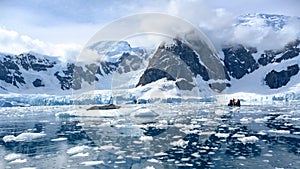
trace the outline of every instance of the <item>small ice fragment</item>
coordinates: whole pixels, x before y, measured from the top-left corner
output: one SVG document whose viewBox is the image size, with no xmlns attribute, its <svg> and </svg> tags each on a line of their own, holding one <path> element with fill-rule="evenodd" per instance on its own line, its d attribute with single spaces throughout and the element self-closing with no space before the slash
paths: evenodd
<svg viewBox="0 0 300 169">
<path fill-rule="evenodd" d="M 248 137 L 239 138 L 237 139 L 243 143 L 243 144 L 247 144 L 248 143 L 252 144 L 258 141 L 259 139 L 255 136 L 250 136 Z"/>
<path fill-rule="evenodd" d="M 154 117 L 158 116 L 158 114 L 152 110 L 151 110 L 147 108 L 141 108 L 137 110 L 132 114 L 134 117 Z"/>
<path fill-rule="evenodd" d="M 246 136 L 244 134 L 240 134 L 236 133 L 231 137 L 234 138 L 241 138 Z"/>
<path fill-rule="evenodd" d="M 89 155 L 88 151 L 87 153 L 83 153 L 81 152 L 79 153 L 78 153 L 72 156 L 73 157 L 88 157 Z"/>
<path fill-rule="evenodd" d="M 173 146 L 184 147 L 188 144 L 189 141 L 185 141 L 181 139 L 180 140 L 172 142 L 169 144 Z"/>
<path fill-rule="evenodd" d="M 261 131 L 260 131 L 256 134 L 263 135 L 267 135 L 267 133 L 263 130 Z"/>
<path fill-rule="evenodd" d="M 120 148 L 115 146 L 114 146 L 110 144 L 108 145 L 104 145 L 100 147 L 100 150 L 113 150 L 113 149 L 117 150 Z"/>
<path fill-rule="evenodd" d="M 1 139 L 6 143 L 7 142 L 11 142 L 15 140 L 15 136 L 11 135 L 6 135 L 8 136 L 5 136 Z"/>
<path fill-rule="evenodd" d="M 263 156 L 268 157 L 272 157 L 273 155 L 269 153 L 265 153 L 267 154 L 263 154 Z"/>
<path fill-rule="evenodd" d="M 200 157 L 200 154 L 197 152 L 192 154 L 191 155 L 197 158 Z"/>
<path fill-rule="evenodd" d="M 15 160 L 10 162 L 10 164 L 22 163 L 26 163 L 27 161 L 27 159 L 23 159 L 17 158 L 19 159 L 15 159 Z"/>
<path fill-rule="evenodd" d="M 290 134 L 290 131 L 288 130 L 275 130 L 273 129 L 268 131 L 271 133 L 284 134 Z"/>
<path fill-rule="evenodd" d="M 252 122 L 254 120 L 252 118 L 248 118 L 244 117 L 245 118 L 240 119 L 240 122 L 243 124 L 247 124 Z"/>
<path fill-rule="evenodd" d="M 215 136 L 221 138 L 225 138 L 229 137 L 229 134 L 227 133 L 216 133 Z"/>
<path fill-rule="evenodd" d="M 7 161 L 11 161 L 17 159 L 21 157 L 21 154 L 12 153 L 7 155 L 3 158 Z"/>
<path fill-rule="evenodd" d="M 64 141 L 68 139 L 64 137 L 59 138 L 51 139 L 52 142 Z"/>
<path fill-rule="evenodd" d="M 140 140 L 145 142 L 148 141 L 152 141 L 153 139 L 153 137 L 151 136 L 142 136 L 141 135 Z"/>
<path fill-rule="evenodd" d="M 87 146 L 75 146 L 77 147 L 73 147 L 67 150 L 67 154 L 71 155 L 76 154 L 82 152 L 87 149 L 89 149 L 89 147 Z"/>
<path fill-rule="evenodd" d="M 148 166 L 143 169 L 156 169 L 152 166 Z"/>
<path fill-rule="evenodd" d="M 84 161 L 86 162 L 82 162 L 79 164 L 86 166 L 92 166 L 97 165 L 104 164 L 104 161 Z"/>
<path fill-rule="evenodd" d="M 147 160 L 149 162 L 156 163 L 160 163 L 160 161 L 156 159 L 152 159 L 154 158 Z"/>
<path fill-rule="evenodd" d="M 246 159 L 247 158 L 243 156 L 239 156 L 239 157 L 236 158 L 242 160 Z"/>
</svg>

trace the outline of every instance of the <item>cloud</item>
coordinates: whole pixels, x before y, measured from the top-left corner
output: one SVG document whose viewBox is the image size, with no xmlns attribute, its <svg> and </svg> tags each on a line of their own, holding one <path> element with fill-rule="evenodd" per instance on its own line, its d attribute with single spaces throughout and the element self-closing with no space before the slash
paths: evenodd
<svg viewBox="0 0 300 169">
<path fill-rule="evenodd" d="M 288 0 L 284 1 L 276 0 L 268 0 L 264 1 L 254 0 L 242 2 L 239 0 L 219 0 L 214 1 L 208 0 L 168 0 L 164 1 L 158 0 L 146 1 L 134 0 L 124 3 L 124 1 L 87 1 L 81 0 L 75 1 L 61 0 L 57 0 L 42 2 L 41 1 L 29 0 L 25 2 L 24 1 L 0 1 L 0 8 L 1 12 L 0 23 L 7 28 L 5 34 L 0 37 L 1 45 L 0 50 L 14 53 L 18 53 L 30 50 L 40 51 L 40 53 L 54 54 L 66 57 L 70 57 L 79 51 L 79 44 L 83 45 L 100 29 L 121 17 L 147 12 L 159 12 L 172 15 L 186 20 L 202 30 L 212 42 L 218 51 L 221 51 L 222 44 L 232 42 L 236 42 L 253 46 L 263 46 L 270 48 L 279 46 L 288 41 L 292 40 L 298 34 L 299 38 L 299 24 L 293 22 L 289 23 L 281 30 L 277 32 L 266 27 L 252 26 L 254 27 L 235 26 L 237 16 L 247 13 L 253 13 L 258 12 L 290 14 L 299 17 L 298 0 Z M 158 20 L 150 25 L 146 23 L 144 27 L 158 26 L 160 22 L 167 22 L 163 20 Z M 131 29 L 130 24 L 126 24 L 126 29 Z M 16 32 L 7 30 L 8 29 L 17 31 Z"/>
<path fill-rule="evenodd" d="M 259 18 L 257 22 L 253 22 L 251 26 L 240 25 L 233 27 L 232 31 L 234 31 L 230 40 L 232 42 L 244 44 L 244 45 L 257 47 L 265 50 L 272 49 L 279 49 L 283 47 L 288 43 L 295 40 L 295 39 L 299 38 L 299 34 L 300 32 L 298 28 L 300 27 L 300 20 L 296 18 L 290 18 L 283 27 L 282 29 L 276 30 L 270 26 L 269 26 L 264 22 L 258 21 L 263 19 L 260 19 Z"/>
<path fill-rule="evenodd" d="M 169 14 L 174 15 L 187 20 L 204 32 L 212 42 L 217 50 L 217 51 L 221 51 L 223 45 L 227 43 L 240 43 L 247 46 L 257 47 L 263 49 L 275 49 L 282 48 L 287 43 L 294 40 L 299 37 L 300 19 L 294 18 L 290 19 L 282 29 L 275 30 L 270 26 L 265 25 L 264 19 L 254 18 L 251 26 L 238 25 L 237 17 L 243 15 L 242 13 L 233 13 L 237 11 L 230 11 L 227 9 L 231 9 L 229 4 L 225 5 L 225 1 L 223 4 L 224 8 L 217 6 L 220 8 L 214 8 L 205 0 L 191 0 L 185 1 L 175 0 L 171 0 L 166 10 Z M 256 3 L 257 4 L 262 2 L 256 1 L 252 3 L 248 2 L 250 6 L 243 6 L 237 1 L 241 8 L 248 12 L 255 11 L 252 6 Z M 269 12 L 273 8 L 275 13 L 279 9 L 279 1 L 267 7 Z M 289 5 L 291 5 L 293 1 L 289 1 Z M 267 4 L 260 4 L 263 5 L 268 5 L 269 0 Z M 261 14 L 265 11 L 261 10 Z"/>
<path fill-rule="evenodd" d="M 204 0 L 187 0 L 189 1 L 172 0 L 169 4 L 167 11 L 169 14 L 177 16 L 186 20 L 192 23 L 196 27 L 200 29 L 212 42 L 219 51 L 222 44 L 227 41 L 232 32 L 233 27 L 232 26 L 236 20 L 236 15 L 230 12 L 223 8 L 214 9 Z"/>
<path fill-rule="evenodd" d="M 7 53 L 18 54 L 26 52 L 30 52 L 30 51 L 39 53 L 52 56 L 59 56 L 59 59 L 63 61 L 74 60 L 79 54 L 82 48 L 82 46 L 74 43 L 62 44 L 55 44 L 44 42 L 38 39 L 34 39 L 26 35 L 22 35 L 15 31 L 2 28 L 0 28 L 0 51 L 3 52 Z"/>
</svg>

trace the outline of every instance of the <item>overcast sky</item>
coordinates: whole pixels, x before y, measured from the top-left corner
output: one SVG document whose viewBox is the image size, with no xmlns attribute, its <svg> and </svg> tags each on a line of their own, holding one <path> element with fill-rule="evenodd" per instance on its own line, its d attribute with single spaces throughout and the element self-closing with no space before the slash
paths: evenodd
<svg viewBox="0 0 300 169">
<path fill-rule="evenodd" d="M 134 14 L 146 12 L 157 12 L 169 14 L 181 17 L 197 25 L 211 27 L 216 27 L 223 24 L 228 24 L 231 19 L 239 15 L 250 13 L 264 13 L 281 14 L 293 16 L 300 16 L 299 12 L 300 0 L 184 0 L 115 0 L 113 1 L 103 0 L 7 0 L 0 0 L 0 9 L 1 13 L 0 22 L 0 42 L 2 46 L 1 50 L 7 47 L 3 44 L 8 43 L 12 40 L 16 43 L 21 40 L 24 45 L 16 44 L 17 52 L 39 45 L 52 51 L 54 47 L 62 51 L 53 54 L 64 55 L 69 52 L 76 52 L 82 46 L 99 30 L 104 26 L 120 18 Z M 219 20 L 215 18 L 221 16 Z M 24 48 L 25 41 L 27 43 Z"/>
</svg>

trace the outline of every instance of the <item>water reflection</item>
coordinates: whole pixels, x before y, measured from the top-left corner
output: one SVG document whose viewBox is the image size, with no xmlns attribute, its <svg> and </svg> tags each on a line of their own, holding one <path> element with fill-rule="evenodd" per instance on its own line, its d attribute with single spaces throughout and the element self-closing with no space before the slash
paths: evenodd
<svg viewBox="0 0 300 169">
<path fill-rule="evenodd" d="M 0 123 L 0 158 L 1 156 L 0 167 L 5 168 L 35 167 L 50 168 L 142 168 L 149 166 L 156 168 L 244 168 L 263 167 L 268 168 L 283 167 L 298 168 L 292 166 L 300 166 L 300 136 L 299 113 L 295 113 L 295 108 L 278 107 L 274 108 L 269 106 L 263 107 L 245 106 L 238 109 L 232 109 L 225 107 L 210 107 L 206 104 L 201 108 L 186 113 L 184 105 L 176 114 L 172 112 L 159 112 L 160 116 L 153 118 L 148 118 L 139 119 L 126 116 L 114 118 L 55 118 L 55 111 L 43 114 L 39 111 L 23 118 Z M 8 135 L 17 136 L 25 132 L 36 133 L 46 133 L 45 137 L 21 141 L 4 141 L 3 138 Z"/>
</svg>

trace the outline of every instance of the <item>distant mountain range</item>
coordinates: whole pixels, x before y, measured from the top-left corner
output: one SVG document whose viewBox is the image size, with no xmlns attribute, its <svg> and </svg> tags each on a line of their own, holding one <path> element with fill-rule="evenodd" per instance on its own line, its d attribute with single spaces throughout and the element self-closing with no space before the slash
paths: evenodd
<svg viewBox="0 0 300 169">
<path fill-rule="evenodd" d="M 224 44 L 221 52 L 223 57 L 219 57 L 205 43 L 189 38 L 193 36 L 183 36 L 186 38 L 176 38 L 168 42 L 163 42 L 155 49 L 132 48 L 129 43 L 125 41 L 115 42 L 98 42 L 90 46 L 90 49 L 96 51 L 102 58 L 93 63 L 63 63 L 56 57 L 47 56 L 35 53 L 24 53 L 19 55 L 7 54 L 0 54 L 0 89 L 1 93 L 34 93 L 57 94 L 70 94 L 74 91 L 79 91 L 89 86 L 93 89 L 119 89 L 142 90 L 154 83 L 160 91 L 168 90 L 164 84 L 171 84 L 180 91 L 187 92 L 192 92 L 205 93 L 204 95 L 215 92 L 226 92 L 230 93 L 239 92 L 248 92 L 265 94 L 285 91 L 294 86 L 300 83 L 299 67 L 300 61 L 300 39 L 295 39 L 281 48 L 269 50 L 262 50 L 254 46 L 250 47 L 243 44 Z M 280 15 L 254 14 L 256 15 L 247 15 L 239 17 L 237 25 L 250 26 L 257 25 L 256 20 L 261 19 L 264 21 L 258 23 L 270 27 L 276 30 L 282 29 L 291 17 Z M 114 47 L 107 51 L 107 45 L 112 45 L 113 43 Z"/>
</svg>

